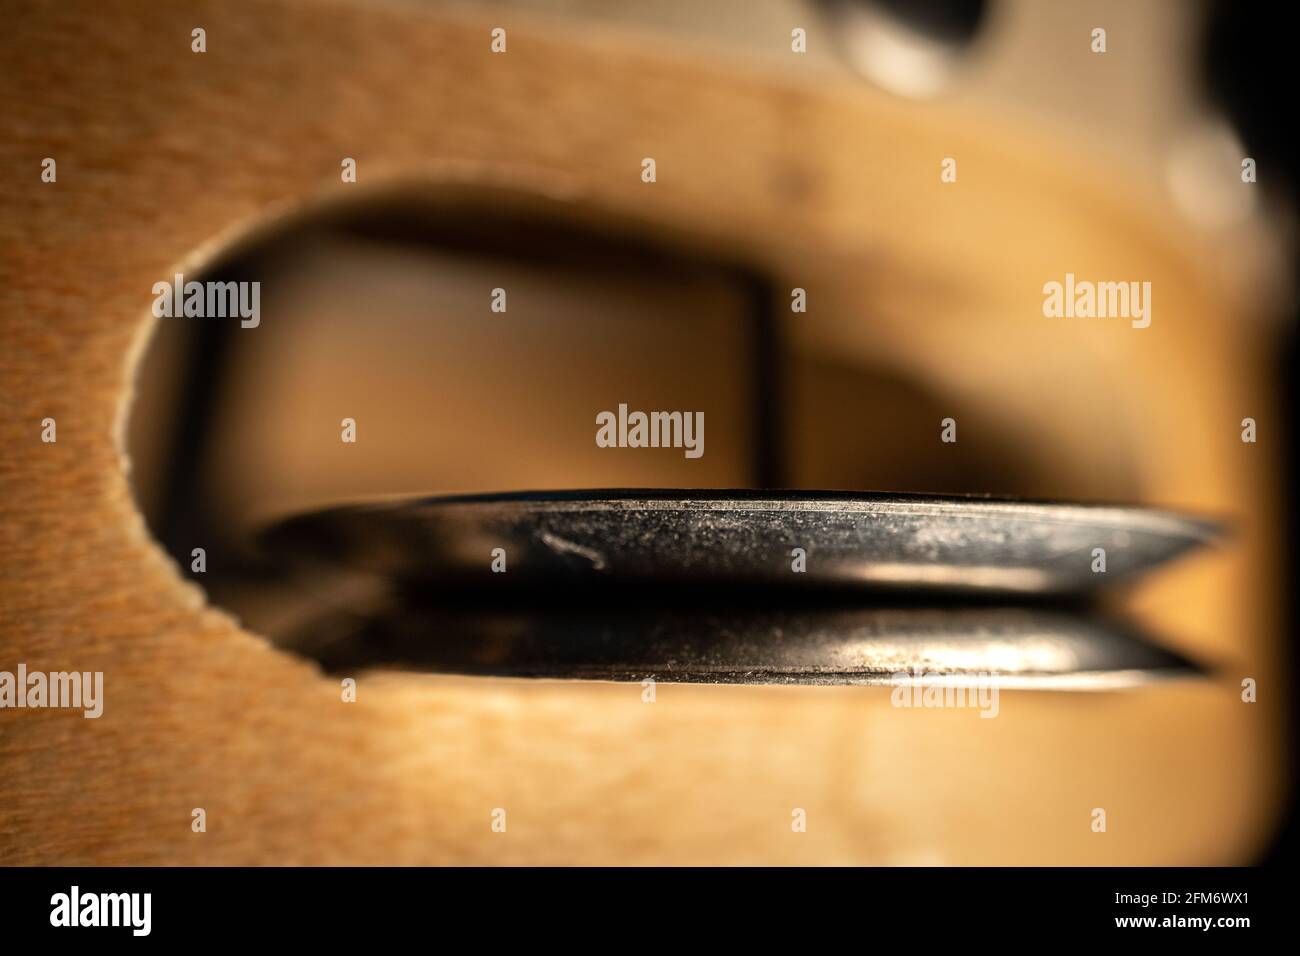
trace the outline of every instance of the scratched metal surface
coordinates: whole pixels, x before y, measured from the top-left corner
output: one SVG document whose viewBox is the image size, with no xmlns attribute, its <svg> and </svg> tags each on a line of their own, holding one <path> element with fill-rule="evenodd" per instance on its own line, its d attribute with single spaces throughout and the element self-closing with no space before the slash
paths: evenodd
<svg viewBox="0 0 1300 956">
<path fill-rule="evenodd" d="M 746 607 L 500 608 L 419 606 L 408 603 L 381 613 L 359 615 L 333 614 L 313 622 L 288 643 L 329 670 L 347 672 L 376 667 L 487 676 L 697 683 L 803 684 L 931 684 L 1057 690 L 1106 690 L 1202 673 L 1196 666 L 1117 622 L 1044 608 L 1006 607 Z"/>
<path fill-rule="evenodd" d="M 267 531 L 262 544 L 281 558 L 303 563 L 324 562 L 399 579 L 451 585 L 490 582 L 502 587 L 641 581 L 663 584 L 740 584 L 779 587 L 837 586 L 876 590 L 1032 595 L 1079 594 L 1136 574 L 1217 537 L 1217 525 L 1206 520 L 1153 509 L 935 496 L 792 492 L 596 490 L 393 500 L 338 508 L 290 518 Z M 495 576 L 489 567 L 496 547 L 506 551 L 507 574 Z M 793 548 L 806 549 L 806 573 L 792 573 Z M 1106 573 L 1093 572 L 1093 549 L 1105 548 Z"/>
</svg>

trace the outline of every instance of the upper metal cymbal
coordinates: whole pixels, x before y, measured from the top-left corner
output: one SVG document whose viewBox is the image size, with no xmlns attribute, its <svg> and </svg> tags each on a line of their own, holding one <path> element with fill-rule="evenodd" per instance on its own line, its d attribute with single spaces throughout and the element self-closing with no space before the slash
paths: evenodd
<svg viewBox="0 0 1300 956">
<path fill-rule="evenodd" d="M 856 586 L 864 588 L 1036 595 L 1081 593 L 1136 574 L 1217 537 L 1215 523 L 1170 512 L 1134 507 L 1012 501 L 985 498 L 827 492 L 767 492 L 704 490 L 591 490 L 404 499 L 346 506 L 290 518 L 271 528 L 262 539 L 276 554 L 301 560 L 321 560 L 402 580 L 450 585 L 484 583 L 500 586 L 649 581 L 701 585 L 720 583 L 772 586 Z M 493 551 L 504 549 L 507 574 L 492 574 Z M 795 549 L 803 549 L 806 571 L 795 572 Z"/>
</svg>

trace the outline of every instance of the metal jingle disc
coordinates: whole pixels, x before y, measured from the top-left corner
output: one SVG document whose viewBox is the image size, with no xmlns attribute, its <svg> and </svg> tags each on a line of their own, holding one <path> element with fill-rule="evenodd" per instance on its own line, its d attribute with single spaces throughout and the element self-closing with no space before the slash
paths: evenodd
<svg viewBox="0 0 1300 956">
<path fill-rule="evenodd" d="M 760 585 L 766 587 L 859 587 L 864 589 L 1039 595 L 1082 593 L 1136 574 L 1217 537 L 1215 523 L 1164 511 L 1128 507 L 933 496 L 807 492 L 595 490 L 405 499 L 347 506 L 293 517 L 269 529 L 262 540 L 277 556 L 302 562 L 322 561 L 399 580 L 432 582 L 443 585 L 491 583 L 499 587 L 639 581 L 661 583 Z M 493 574 L 494 553 L 504 557 L 507 574 Z M 1098 548 L 1105 550 L 1105 574 L 1095 571 Z"/>
<path fill-rule="evenodd" d="M 329 614 L 289 638 L 288 645 L 333 671 L 346 672 L 375 667 L 480 676 L 728 684 L 874 684 L 1060 690 L 1107 690 L 1202 674 L 1199 667 L 1119 624 L 1041 608 L 1007 607 L 922 608 L 916 607 L 755 609 L 701 608 L 634 608 L 612 613 L 608 609 L 404 607 L 373 615 Z"/>
</svg>

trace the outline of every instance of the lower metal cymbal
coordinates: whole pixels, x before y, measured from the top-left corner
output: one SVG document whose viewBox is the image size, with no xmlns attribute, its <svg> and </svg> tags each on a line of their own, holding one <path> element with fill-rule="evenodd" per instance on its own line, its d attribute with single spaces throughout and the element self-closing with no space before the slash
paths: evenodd
<svg viewBox="0 0 1300 956">
<path fill-rule="evenodd" d="M 996 607 L 925 608 L 921 607 L 605 607 L 493 608 L 420 606 L 407 603 L 380 613 L 324 615 L 285 642 L 335 672 L 377 667 L 482 676 L 693 683 L 933 685 L 1061 690 L 1106 690 L 1203 673 L 1187 660 L 1148 641 L 1126 625 L 1044 608 Z"/>
</svg>

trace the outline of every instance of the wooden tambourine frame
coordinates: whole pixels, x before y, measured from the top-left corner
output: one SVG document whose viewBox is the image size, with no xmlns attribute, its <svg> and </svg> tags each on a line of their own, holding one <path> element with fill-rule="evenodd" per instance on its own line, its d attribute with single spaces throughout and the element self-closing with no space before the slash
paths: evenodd
<svg viewBox="0 0 1300 956">
<path fill-rule="evenodd" d="M 1250 859 L 1267 837 L 1277 798 L 1277 702 L 1241 703 L 1241 677 L 1269 685 L 1277 620 L 1275 451 L 1239 443 L 1238 420 L 1274 421 L 1261 335 L 1141 190 L 1100 158 L 1061 150 L 1020 130 L 814 78 L 768 79 L 736 62 L 609 35 L 512 20 L 508 55 L 489 53 L 491 22 L 399 3 L 275 2 L 164 5 L 72 0 L 17 5 L 0 40 L 6 106 L 0 150 L 0 613 L 0 668 L 105 671 L 105 716 L 50 710 L 0 711 L 0 863 L 1235 863 Z M 1135 611 L 1190 652 L 1224 666 L 1213 679 L 1115 695 L 1005 694 L 1000 718 L 891 708 L 889 689 L 661 686 L 650 706 L 637 685 L 362 674 L 356 703 L 341 703 L 338 683 L 212 608 L 151 539 L 132 498 L 122 437 L 155 280 L 200 266 L 301 209 L 395 182 L 430 190 L 504 188 L 714 246 L 809 286 L 844 315 L 869 299 L 895 338 L 964 388 L 1023 363 L 1050 334 L 1107 357 L 1113 381 L 1151 425 L 1138 443 L 1141 486 L 1152 503 L 1230 516 L 1235 532 L 1223 551 L 1170 571 L 1134 596 Z M 1162 313 L 1142 334 L 1076 325 L 1045 330 L 1039 287 L 1064 272 L 1151 279 Z M 1057 441 L 1079 469 L 1104 428 L 1079 408 L 1045 410 L 1025 401 L 1025 440 Z M 855 327 L 812 325 L 795 333 L 798 348 L 862 349 Z M 961 157 L 960 187 L 945 192 L 937 173 L 942 156 Z M 339 183 L 343 156 L 358 158 L 360 183 Z M 658 182 L 641 182 L 642 157 L 657 158 Z M 57 183 L 41 182 L 42 158 L 57 158 Z M 193 27 L 206 29 L 207 53 L 190 51 Z M 57 443 L 40 441 L 44 418 L 57 420 Z M 1107 809 L 1108 833 L 1090 827 L 1095 807 Z M 491 828 L 496 808 L 508 811 L 506 833 Z M 793 810 L 806 811 L 806 833 L 791 828 Z M 206 832 L 192 829 L 194 808 L 206 811 Z"/>
</svg>

